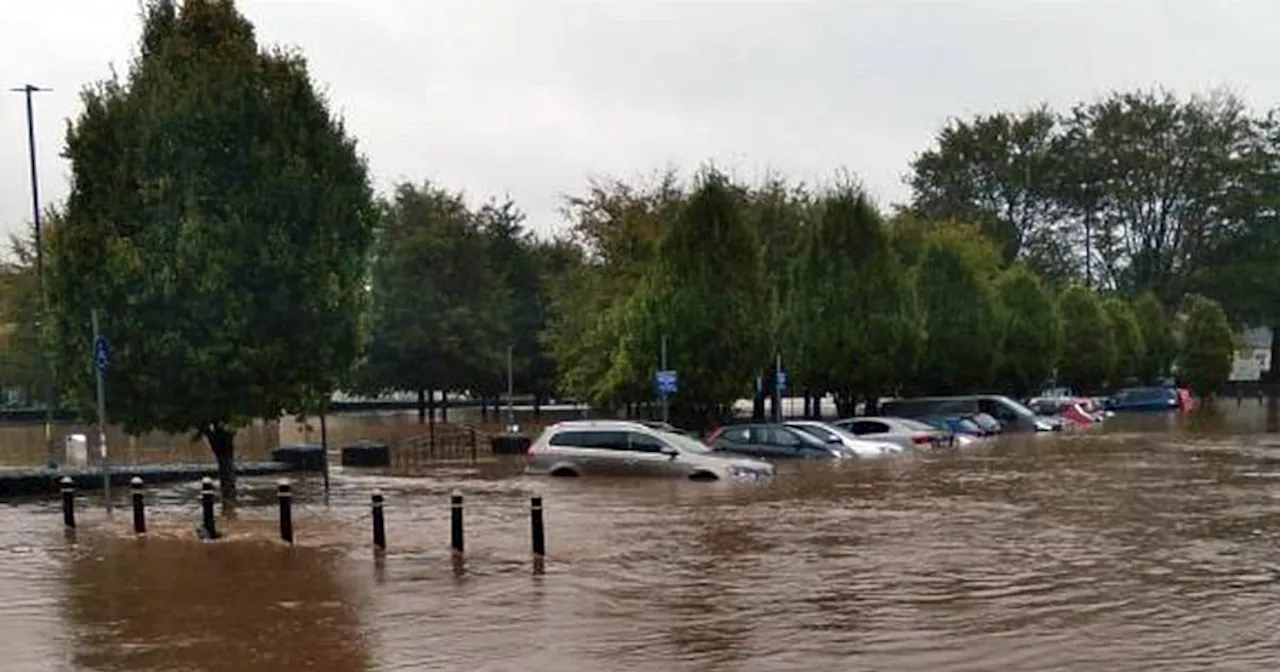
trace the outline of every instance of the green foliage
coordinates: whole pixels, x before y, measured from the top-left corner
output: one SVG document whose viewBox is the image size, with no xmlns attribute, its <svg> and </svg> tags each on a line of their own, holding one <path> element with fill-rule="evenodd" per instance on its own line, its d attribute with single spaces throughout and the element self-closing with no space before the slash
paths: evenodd
<svg viewBox="0 0 1280 672">
<path fill-rule="evenodd" d="M 1171 321 L 1167 317 L 1163 307 L 1154 292 L 1144 292 L 1133 305 L 1133 313 L 1138 325 L 1144 347 L 1144 354 L 1135 371 L 1136 375 L 1145 383 L 1153 383 L 1162 377 L 1168 375 L 1171 366 L 1177 355 L 1177 346 Z"/>
<path fill-rule="evenodd" d="M 1183 341 L 1180 356 L 1180 377 L 1185 380 L 1196 394 L 1203 396 L 1212 396 L 1227 382 L 1232 366 L 1234 347 L 1234 335 L 1227 317 L 1220 304 L 1213 300 L 1199 295 L 1191 295 L 1186 302 L 1186 321 L 1183 328 Z"/>
<path fill-rule="evenodd" d="M 392 390 L 464 390 L 487 381 L 491 390 L 505 379 L 505 363 L 509 337 L 509 303 L 503 276 L 492 267 L 489 236 L 466 206 L 462 197 L 425 183 L 420 187 L 401 183 L 377 238 L 372 275 L 371 342 L 358 376 L 365 389 L 378 392 Z"/>
<path fill-rule="evenodd" d="M 58 380 L 82 411 L 93 408 L 90 312 L 98 309 L 113 361 L 106 380 L 108 416 L 131 433 L 194 431 L 208 438 L 219 461 L 224 492 L 234 494 L 232 430 L 254 419 L 313 409 L 338 385 L 360 349 L 359 323 L 375 210 L 363 160 L 312 84 L 301 56 L 258 49 L 251 24 L 229 2 L 156 0 L 146 8 L 140 52 L 125 81 L 109 80 L 84 91 L 84 110 L 68 131 L 66 154 L 71 164 L 71 186 L 64 221 L 51 231 L 49 263 L 50 338 Z"/>
<path fill-rule="evenodd" d="M 1146 356 L 1146 349 L 1141 328 L 1137 320 L 1132 307 L 1122 298 L 1113 296 L 1104 300 L 1102 306 L 1107 316 L 1116 350 L 1116 358 L 1111 381 L 1113 386 L 1126 385 L 1130 379 L 1138 376 Z"/>
<path fill-rule="evenodd" d="M 657 258 L 618 314 L 622 337 L 606 379 L 618 388 L 631 381 L 637 389 L 648 385 L 652 371 L 656 370 L 664 334 L 668 340 L 668 366 L 680 372 L 680 390 L 671 400 L 683 412 L 702 417 L 722 413 L 725 407 L 748 392 L 749 371 L 768 360 L 768 335 L 767 302 L 760 259 L 759 242 L 747 219 L 745 191 L 713 168 L 702 173 L 657 247 Z"/>
<path fill-rule="evenodd" d="M 878 214 L 862 192 L 851 186 L 842 186 L 823 195 L 812 209 L 814 221 L 807 227 L 793 271 L 783 315 L 783 333 L 795 385 L 818 391 L 832 391 L 843 399 L 889 391 L 912 373 L 923 336 L 912 283 L 890 246 L 887 232 Z"/>
<path fill-rule="evenodd" d="M 996 288 L 1002 320 L 1001 338 L 1002 346 L 998 362 L 998 379 L 1019 397 L 1030 395 L 1052 377 L 1063 349 L 1063 326 L 1057 304 L 1038 276 L 1019 263 L 1005 271 L 997 281 Z"/>
<path fill-rule="evenodd" d="M 1064 340 L 1061 359 L 1058 368 L 1058 377 L 1061 382 L 1072 387 L 1079 393 L 1085 394 L 1101 390 L 1112 377 L 1116 366 L 1117 350 L 1109 320 L 1098 297 L 1084 287 L 1073 285 L 1062 292 L 1058 301 L 1059 310 L 1064 326 Z"/>
<path fill-rule="evenodd" d="M 40 308 L 38 279 L 36 273 L 34 237 L 33 232 L 11 236 L 11 257 L 0 264 L 0 388 L 13 388 L 20 391 L 22 399 L 4 399 L 8 404 L 19 401 L 27 406 L 42 405 L 45 400 L 36 396 L 41 392 L 41 342 L 39 330 Z"/>
<path fill-rule="evenodd" d="M 995 296 L 988 273 L 992 270 L 981 266 L 973 241 L 959 234 L 959 230 L 943 228 L 930 233 L 919 267 L 916 270 L 919 299 L 925 318 L 925 340 L 917 380 L 917 388 L 943 394 L 972 392 L 981 390 L 992 384 L 1000 336 Z"/>
<path fill-rule="evenodd" d="M 1221 93 L 1183 99 L 1164 91 L 1117 92 L 1058 114 L 1044 107 L 1023 113 L 1000 112 L 953 122 L 940 132 L 935 144 L 912 163 L 912 211 L 932 221 L 953 220 L 977 222 L 1002 245 L 1005 260 L 1021 259 L 1055 286 L 1076 281 L 1090 288 L 1111 288 L 1131 296 L 1150 288 L 1169 304 L 1193 287 L 1213 287 L 1214 292 L 1227 292 L 1226 286 L 1212 282 L 1218 266 L 1226 272 L 1222 245 L 1260 231 L 1269 209 L 1264 194 L 1274 196 L 1280 165 L 1274 148 L 1280 137 L 1268 134 L 1269 126 L 1249 117 L 1240 99 Z M 1273 251 L 1260 266 L 1275 267 L 1280 259 Z"/>
</svg>

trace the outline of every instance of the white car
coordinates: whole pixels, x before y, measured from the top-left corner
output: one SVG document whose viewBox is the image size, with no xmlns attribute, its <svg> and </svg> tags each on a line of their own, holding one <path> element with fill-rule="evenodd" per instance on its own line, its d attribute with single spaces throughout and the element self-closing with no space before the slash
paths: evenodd
<svg viewBox="0 0 1280 672">
<path fill-rule="evenodd" d="M 843 429 L 824 422 L 811 420 L 787 420 L 784 425 L 807 433 L 828 442 L 838 442 L 850 451 L 862 458 L 879 457 L 903 452 L 902 448 L 894 443 L 862 439 Z"/>
</svg>

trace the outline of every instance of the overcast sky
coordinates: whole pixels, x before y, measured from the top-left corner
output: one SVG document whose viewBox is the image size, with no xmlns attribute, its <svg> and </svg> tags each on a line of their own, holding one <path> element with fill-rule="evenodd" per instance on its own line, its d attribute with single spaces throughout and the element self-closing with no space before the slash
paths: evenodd
<svg viewBox="0 0 1280 672">
<path fill-rule="evenodd" d="M 510 194 L 528 214 L 533 228 L 547 232 L 563 225 L 556 213 L 563 194 L 582 192 L 591 176 L 643 177 L 672 166 L 689 172 L 710 159 L 748 181 L 775 170 L 813 183 L 847 168 L 884 204 L 904 200 L 903 175 L 912 156 L 923 149 L 949 117 L 1049 103 L 1060 107 L 1119 88 L 1165 86 L 1187 93 L 1228 86 L 1260 109 L 1280 105 L 1280 73 L 1275 48 L 1280 0 L 882 0 L 878 1 L 580 0 L 240 0 L 239 7 L 257 25 L 259 42 L 299 46 L 310 60 L 313 75 L 361 143 L 380 190 L 397 181 L 431 179 L 480 199 Z M 44 0 L 3 3 L 0 78 L 6 87 L 32 83 L 54 89 L 36 99 L 36 128 L 42 202 L 64 198 L 69 168 L 60 158 L 66 120 L 79 112 L 79 88 L 129 65 L 140 27 L 137 0 Z M 0 100 L 0 232 L 31 222 L 24 98 L 13 92 Z"/>
</svg>

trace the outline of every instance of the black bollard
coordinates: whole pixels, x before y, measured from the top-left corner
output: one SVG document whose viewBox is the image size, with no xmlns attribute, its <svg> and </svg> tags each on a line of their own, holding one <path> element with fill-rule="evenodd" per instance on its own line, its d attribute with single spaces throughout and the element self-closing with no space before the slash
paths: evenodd
<svg viewBox="0 0 1280 672">
<path fill-rule="evenodd" d="M 542 573 L 544 566 L 546 552 L 545 533 L 542 498 L 534 495 L 531 499 L 531 525 L 532 549 L 535 573 Z"/>
<path fill-rule="evenodd" d="M 201 490 L 202 512 L 202 534 L 204 539 L 209 540 L 213 540 L 218 538 L 214 509 L 214 503 L 215 497 L 213 480 L 206 476 L 202 481 Z"/>
<path fill-rule="evenodd" d="M 380 492 L 376 492 L 371 495 L 373 530 L 373 542 L 376 552 L 381 552 L 386 550 L 386 538 L 384 512 L 384 500 L 383 496 Z"/>
<path fill-rule="evenodd" d="M 279 514 L 280 536 L 281 540 L 292 545 L 294 541 L 292 515 L 292 500 L 291 486 L 287 480 L 282 480 L 278 482 L 277 494 L 279 505 Z"/>
<path fill-rule="evenodd" d="M 74 506 L 75 491 L 72 479 L 64 476 L 60 481 L 60 490 L 62 498 L 62 507 L 65 527 L 69 529 L 74 529 L 76 525 Z"/>
<path fill-rule="evenodd" d="M 464 552 L 463 504 L 463 497 L 460 493 L 456 492 L 451 495 L 451 548 L 455 557 L 461 557 Z"/>
<path fill-rule="evenodd" d="M 139 476 L 134 476 L 131 480 L 133 519 L 133 523 L 135 534 L 141 535 L 146 533 L 145 510 L 145 498 L 143 481 Z"/>
</svg>

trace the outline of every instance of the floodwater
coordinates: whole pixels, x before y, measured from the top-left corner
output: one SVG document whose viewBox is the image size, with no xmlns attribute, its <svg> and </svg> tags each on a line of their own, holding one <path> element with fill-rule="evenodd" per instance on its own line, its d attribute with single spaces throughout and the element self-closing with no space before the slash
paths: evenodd
<svg viewBox="0 0 1280 672">
<path fill-rule="evenodd" d="M 198 503 L 194 485 L 152 491 L 149 535 L 134 539 L 126 510 L 108 519 L 92 493 L 81 498 L 81 526 L 72 538 L 64 534 L 56 501 L 23 501 L 0 507 L 1 670 L 370 670 L 741 671 L 974 670 L 1273 670 L 1280 653 L 1280 481 L 1280 440 L 1274 414 L 1232 402 L 1216 414 L 1188 421 L 1119 417 L 1099 433 L 1013 439 L 963 453 L 916 456 L 846 469 L 786 467 L 775 484 L 755 486 L 711 483 L 532 479 L 514 475 L 520 462 L 441 468 L 425 479 L 336 471 L 328 507 L 315 481 L 299 483 L 295 547 L 278 544 L 271 482 L 251 480 L 233 519 L 220 519 L 225 539 L 210 543 L 197 540 Z M 536 491 L 546 500 L 549 555 L 543 576 L 530 571 L 528 496 Z M 456 487 L 466 496 L 466 571 L 455 575 L 449 553 L 448 494 Z M 389 553 L 378 560 L 370 550 L 368 496 L 377 488 L 386 494 Z"/>
</svg>

